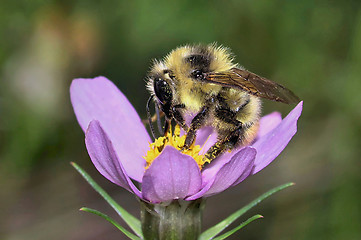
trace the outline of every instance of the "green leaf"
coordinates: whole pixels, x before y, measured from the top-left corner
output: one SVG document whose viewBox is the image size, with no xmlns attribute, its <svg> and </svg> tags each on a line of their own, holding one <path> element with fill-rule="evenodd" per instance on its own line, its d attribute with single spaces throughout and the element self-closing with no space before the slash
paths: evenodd
<svg viewBox="0 0 361 240">
<path fill-rule="evenodd" d="M 208 240 L 213 238 L 227 227 L 241 216 L 250 209 L 259 203 L 273 194 L 286 188 L 290 186 L 294 185 L 294 183 L 287 183 L 272 189 L 254 200 L 244 207 L 240 209 L 222 221 L 207 230 L 200 235 L 199 240 Z"/>
<path fill-rule="evenodd" d="M 240 224 L 240 225 L 233 229 L 220 236 L 213 239 L 214 240 L 221 240 L 225 239 L 234 233 L 250 223 L 257 219 L 262 218 L 264 217 L 261 215 L 255 215 L 244 222 Z"/>
<path fill-rule="evenodd" d="M 116 227 L 128 237 L 133 240 L 140 240 L 142 239 L 128 231 L 111 218 L 105 214 L 102 213 L 96 210 L 84 207 L 79 210 L 83 211 L 88 212 L 99 216 L 103 218 L 112 224 Z"/>
<path fill-rule="evenodd" d="M 139 220 L 129 213 L 124 209 L 105 192 L 88 174 L 79 166 L 75 163 L 71 162 L 72 165 L 82 176 L 94 189 L 96 191 L 103 197 L 118 214 L 127 224 L 139 237 L 142 237 L 141 224 Z"/>
</svg>

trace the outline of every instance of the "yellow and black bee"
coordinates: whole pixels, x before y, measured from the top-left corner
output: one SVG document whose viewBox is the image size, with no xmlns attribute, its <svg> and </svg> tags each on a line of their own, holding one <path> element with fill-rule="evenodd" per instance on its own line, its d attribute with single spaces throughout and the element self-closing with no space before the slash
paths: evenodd
<svg viewBox="0 0 361 240">
<path fill-rule="evenodd" d="M 230 51 L 226 48 L 213 44 L 205 46 L 199 45 L 178 47 L 172 51 L 161 61 L 155 61 L 147 78 L 147 87 L 151 94 L 148 104 L 154 99 L 156 104 L 164 114 L 166 121 L 165 128 L 167 129 L 172 119 L 187 132 L 184 148 L 189 148 L 195 140 L 197 130 L 205 126 L 212 126 L 218 134 L 218 141 L 205 153 L 205 162 L 210 162 L 226 150 L 230 150 L 239 146 L 248 144 L 254 140 L 258 129 L 261 110 L 261 103 L 260 98 L 264 98 L 285 103 L 296 103 L 300 100 L 296 95 L 286 88 L 279 84 L 248 71 L 239 65 L 234 63 Z"/>
</svg>

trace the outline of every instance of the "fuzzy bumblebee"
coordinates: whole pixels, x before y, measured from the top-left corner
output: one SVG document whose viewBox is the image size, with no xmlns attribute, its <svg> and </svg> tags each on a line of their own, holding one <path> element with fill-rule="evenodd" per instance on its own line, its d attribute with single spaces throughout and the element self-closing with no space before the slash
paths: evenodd
<svg viewBox="0 0 361 240">
<path fill-rule="evenodd" d="M 255 139 L 258 128 L 261 110 L 261 98 L 287 103 L 296 103 L 300 100 L 296 95 L 286 88 L 279 84 L 248 71 L 239 65 L 234 63 L 229 49 L 213 44 L 209 45 L 188 45 L 176 48 L 172 51 L 161 61 L 155 61 L 147 77 L 147 88 L 151 94 L 148 105 L 153 98 L 158 108 L 164 113 L 166 119 L 164 128 L 166 133 L 172 119 L 186 131 L 185 150 L 192 145 L 196 137 L 197 130 L 205 126 L 210 126 L 217 131 L 218 141 L 206 152 L 204 162 L 210 162 L 224 152 L 249 143 Z"/>
</svg>

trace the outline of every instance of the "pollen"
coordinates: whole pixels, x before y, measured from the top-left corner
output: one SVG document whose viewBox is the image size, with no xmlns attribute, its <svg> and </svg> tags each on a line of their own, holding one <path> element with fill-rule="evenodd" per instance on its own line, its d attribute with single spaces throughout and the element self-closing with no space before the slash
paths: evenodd
<svg viewBox="0 0 361 240">
<path fill-rule="evenodd" d="M 166 146 L 171 146 L 175 148 L 184 154 L 191 156 L 196 162 L 201 170 L 204 163 L 204 156 L 200 154 L 201 149 L 202 150 L 201 146 L 193 144 L 188 149 L 184 149 L 184 143 L 187 135 L 180 136 L 180 126 L 176 124 L 174 131 L 170 128 L 168 132 L 164 136 L 157 138 L 154 142 L 149 144 L 150 148 L 146 154 L 143 158 L 146 160 L 147 164 L 146 169 L 151 165 L 155 158 L 159 156 L 159 155 Z"/>
</svg>

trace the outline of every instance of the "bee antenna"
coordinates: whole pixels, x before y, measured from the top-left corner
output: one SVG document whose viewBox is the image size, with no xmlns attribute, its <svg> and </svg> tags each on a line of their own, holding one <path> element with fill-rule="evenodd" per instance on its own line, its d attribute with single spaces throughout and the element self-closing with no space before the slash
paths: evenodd
<svg viewBox="0 0 361 240">
<path fill-rule="evenodd" d="M 146 110 L 149 124 L 152 135 L 154 139 L 156 139 L 155 134 L 154 128 L 152 124 L 152 119 L 150 111 L 150 104 L 153 99 L 154 96 L 152 94 L 148 100 L 146 106 Z M 158 109 L 158 113 L 159 115 L 159 111 Z"/>
<path fill-rule="evenodd" d="M 155 108 L 157 119 L 157 124 L 158 130 L 163 136 L 164 134 L 162 127 L 162 124 L 160 114 L 159 108 L 158 104 L 155 103 Z"/>
</svg>

